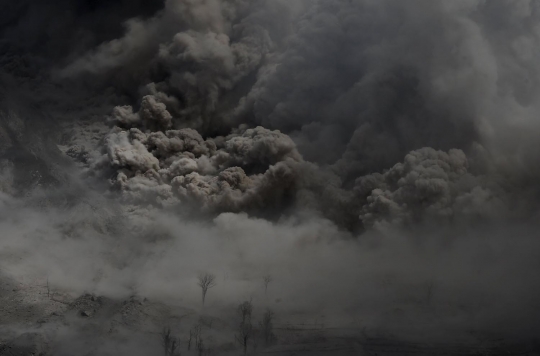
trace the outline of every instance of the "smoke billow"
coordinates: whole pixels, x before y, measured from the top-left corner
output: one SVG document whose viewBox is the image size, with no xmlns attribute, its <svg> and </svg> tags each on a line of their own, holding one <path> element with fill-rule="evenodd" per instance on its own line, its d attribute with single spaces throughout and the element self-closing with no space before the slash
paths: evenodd
<svg viewBox="0 0 540 356">
<path fill-rule="evenodd" d="M 413 5 L 390 2 L 323 1 L 291 5 L 266 1 L 188 2 L 166 1 L 164 9 L 148 20 L 131 20 L 124 36 L 102 44 L 61 71 L 70 77 L 87 73 L 107 75 L 116 70 L 121 82 L 133 69 L 142 80 L 137 84 L 141 97 L 134 106 L 118 106 L 112 111 L 109 121 L 124 131 L 113 130 L 106 141 L 110 164 L 120 171 L 117 185 L 128 191 L 153 187 L 165 194 L 186 199 L 185 187 L 207 207 L 210 200 L 223 211 L 248 210 L 254 199 L 245 197 L 246 203 L 223 204 L 217 175 L 228 167 L 239 167 L 254 182 L 231 188 L 239 195 L 252 190 L 264 200 L 266 188 L 288 196 L 281 201 L 302 206 L 301 192 L 318 187 L 313 194 L 323 195 L 317 175 L 333 181 L 337 191 L 327 195 L 338 197 L 329 203 L 335 209 L 349 199 L 342 217 L 352 212 L 366 224 L 373 209 L 394 210 L 392 214 L 419 215 L 419 211 L 439 209 L 440 214 L 452 215 L 455 198 L 465 211 L 480 210 L 481 200 L 497 202 L 482 215 L 503 216 L 507 190 L 527 182 L 537 173 L 524 168 L 522 159 L 534 159 L 535 108 L 536 66 L 531 60 L 535 49 L 534 22 L 538 10 L 534 3 L 422 2 Z M 462 161 L 460 169 L 441 157 L 455 174 L 444 167 L 432 177 L 420 177 L 419 167 L 431 165 L 423 175 L 430 175 L 438 163 L 406 163 L 419 166 L 407 174 L 410 198 L 402 197 L 395 208 L 377 202 L 403 192 L 381 192 L 398 189 L 388 182 L 351 189 L 355 182 L 373 181 L 371 174 L 401 175 L 399 166 L 383 172 L 406 157 L 416 156 L 427 147 L 445 152 L 452 158 Z M 265 143 L 265 154 L 280 152 L 288 135 L 287 149 L 299 151 L 295 160 L 317 164 L 307 169 L 305 164 L 277 164 L 286 157 L 264 157 L 245 152 L 251 159 L 230 156 L 233 142 L 239 142 L 244 130 L 261 130 L 259 126 L 267 130 L 279 130 L 284 139 Z M 168 142 L 186 127 L 197 131 L 207 147 L 165 147 L 156 141 Z M 283 177 L 283 188 L 271 183 L 271 171 L 254 181 L 254 173 L 261 174 L 274 165 Z M 412 188 L 417 179 L 431 179 L 429 187 Z M 369 189 L 379 189 L 373 194 L 354 194 Z M 515 142 L 516 129 L 526 136 Z M 444 201 L 421 202 L 424 198 Z M 527 209 L 538 209 L 533 201 Z M 354 226 L 348 216 L 346 227 Z M 515 79 L 525 76 L 527 83 Z M 502 12 L 510 15 L 501 21 Z M 123 146 L 121 155 L 115 145 Z M 464 152 L 458 159 L 456 149 Z"/>
<path fill-rule="evenodd" d="M 0 15 L 0 212 L 0 226 L 9 236 L 2 240 L 5 273 L 18 278 L 45 269 L 60 289 L 122 297 L 137 294 L 168 301 L 187 290 L 186 302 L 194 302 L 193 277 L 202 270 L 215 269 L 236 277 L 220 290 L 225 304 L 250 292 L 249 279 L 271 272 L 281 283 L 282 308 L 327 308 L 341 316 L 337 303 L 356 315 L 364 315 L 366 326 L 405 332 L 402 326 L 416 318 L 450 334 L 472 327 L 495 333 L 528 338 L 537 324 L 537 231 L 540 212 L 540 145 L 540 94 L 540 4 L 534 1 L 430 0 L 293 1 L 269 0 L 62 1 L 58 2 L 25 0 Z M 427 311 L 405 311 L 411 319 L 384 319 L 385 311 L 425 299 L 440 319 L 434 323 Z M 442 306 L 474 305 L 472 314 L 456 316 Z M 492 329 L 493 322 L 504 318 L 509 324 Z"/>
</svg>

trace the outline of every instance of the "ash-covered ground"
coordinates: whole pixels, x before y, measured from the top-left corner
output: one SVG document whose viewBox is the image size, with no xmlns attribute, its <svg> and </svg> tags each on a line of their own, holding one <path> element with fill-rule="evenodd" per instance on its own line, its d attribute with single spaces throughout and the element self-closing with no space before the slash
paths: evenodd
<svg viewBox="0 0 540 356">
<path fill-rule="evenodd" d="M 60 0 L 0 1 L 0 355 L 302 355 L 537 355 L 540 314 L 540 185 L 540 64 L 540 4 L 532 0 L 355 0 Z M 203 276 L 212 277 L 203 303 Z"/>
<path fill-rule="evenodd" d="M 238 341 L 242 316 L 238 305 L 228 305 L 217 301 L 220 292 L 216 289 L 203 306 L 186 308 L 181 295 L 174 299 L 157 301 L 135 296 L 127 298 L 110 298 L 86 293 L 74 294 L 52 288 L 44 279 L 17 281 L 5 279 L 2 285 L 2 320 L 0 352 L 4 355 L 156 355 L 164 354 L 164 334 L 170 332 L 177 344 L 173 354 L 196 355 L 243 355 L 243 346 Z M 273 354 L 278 355 L 499 355 L 538 355 L 538 345 L 532 340 L 517 339 L 509 340 L 496 332 L 488 333 L 479 330 L 458 328 L 448 325 L 442 331 L 440 319 L 474 318 L 474 312 L 463 306 L 431 306 L 419 301 L 403 302 L 393 309 L 386 310 L 383 316 L 367 308 L 343 310 L 339 307 L 314 309 L 285 307 L 281 298 L 274 298 L 277 293 L 263 292 L 264 284 L 260 283 L 261 293 L 252 293 L 248 301 L 253 307 L 249 320 L 258 327 L 247 343 L 246 354 L 255 355 Z M 270 341 L 265 336 L 264 319 L 268 309 L 280 311 L 273 314 Z M 373 325 L 374 319 L 381 319 L 378 326 Z"/>
</svg>

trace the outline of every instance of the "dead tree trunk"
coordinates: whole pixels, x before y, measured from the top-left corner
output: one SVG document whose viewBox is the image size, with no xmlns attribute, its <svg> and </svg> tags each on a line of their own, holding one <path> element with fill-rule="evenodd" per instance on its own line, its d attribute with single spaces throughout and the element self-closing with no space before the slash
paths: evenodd
<svg viewBox="0 0 540 356">
<path fill-rule="evenodd" d="M 207 292 L 208 290 L 216 285 L 215 279 L 215 275 L 207 273 L 203 273 L 205 274 L 201 274 L 198 278 L 198 284 L 201 288 L 202 294 L 202 303 L 204 307 Z"/>
</svg>

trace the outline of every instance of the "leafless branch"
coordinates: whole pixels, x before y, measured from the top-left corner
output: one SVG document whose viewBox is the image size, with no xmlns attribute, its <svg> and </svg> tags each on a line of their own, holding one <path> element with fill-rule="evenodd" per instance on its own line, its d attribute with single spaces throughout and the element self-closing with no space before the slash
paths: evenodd
<svg viewBox="0 0 540 356">
<path fill-rule="evenodd" d="M 273 281 L 273 279 L 271 275 L 265 275 L 263 278 L 263 280 L 265 288 L 265 293 L 266 295 L 267 291 L 269 283 Z"/>
<path fill-rule="evenodd" d="M 202 292 L 202 300 L 203 306 L 205 303 L 206 295 L 208 290 L 216 285 L 215 279 L 216 279 L 215 275 L 209 273 L 205 273 L 198 276 L 198 284 L 201 288 Z"/>
</svg>

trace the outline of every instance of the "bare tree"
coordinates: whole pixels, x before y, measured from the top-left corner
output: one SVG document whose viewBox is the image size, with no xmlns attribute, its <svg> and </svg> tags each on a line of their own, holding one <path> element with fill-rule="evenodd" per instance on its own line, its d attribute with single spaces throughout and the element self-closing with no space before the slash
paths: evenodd
<svg viewBox="0 0 540 356">
<path fill-rule="evenodd" d="M 178 339 L 174 338 L 171 343 L 169 353 L 170 356 L 176 356 L 177 354 L 175 352 L 179 345 L 178 344 Z"/>
<path fill-rule="evenodd" d="M 201 337 L 202 327 L 203 326 L 199 323 L 190 329 L 190 335 L 188 341 L 188 345 L 187 349 L 190 350 L 192 341 L 194 341 L 196 346 L 199 344 L 199 341 Z"/>
<path fill-rule="evenodd" d="M 267 346 L 273 343 L 275 339 L 275 336 L 273 332 L 273 323 L 274 313 L 269 309 L 267 309 L 260 324 L 261 329 L 263 338 L 266 345 Z"/>
<path fill-rule="evenodd" d="M 236 341 L 242 345 L 244 350 L 244 356 L 247 352 L 248 343 L 252 336 L 253 332 L 253 327 L 251 323 L 251 317 L 253 310 L 253 306 L 251 298 L 249 301 L 245 301 L 239 305 L 237 310 L 240 315 L 242 319 L 236 335 Z"/>
<path fill-rule="evenodd" d="M 209 273 L 205 273 L 198 276 L 198 285 L 201 287 L 202 291 L 202 301 L 203 305 L 205 304 L 205 300 L 208 289 L 213 288 L 216 284 L 215 279 L 215 275 Z"/>
<path fill-rule="evenodd" d="M 253 309 L 253 307 L 251 299 L 249 300 L 251 301 L 246 301 L 242 303 L 238 306 L 238 311 L 242 318 L 242 323 L 250 322 Z"/>
<path fill-rule="evenodd" d="M 191 331 L 190 332 L 187 344 L 187 350 L 189 351 L 191 348 L 191 344 L 193 339 L 195 335 L 194 336 L 194 332 L 193 328 L 189 330 Z"/>
<path fill-rule="evenodd" d="M 197 346 L 198 354 L 198 356 L 202 356 L 204 351 L 204 345 L 202 337 L 199 336 L 196 346 Z"/>
<path fill-rule="evenodd" d="M 272 276 L 268 274 L 263 277 L 263 279 L 265 290 L 265 294 L 267 294 L 267 291 L 269 283 L 273 281 L 273 280 Z"/>
<path fill-rule="evenodd" d="M 168 327 L 163 329 L 162 334 L 161 332 L 162 345 L 164 349 L 165 356 L 174 356 L 175 352 L 179 345 L 179 343 L 178 339 L 172 336 L 170 327 Z"/>
<path fill-rule="evenodd" d="M 253 328 L 251 322 L 247 321 L 249 322 L 241 323 L 238 329 L 238 333 L 236 334 L 236 338 L 237 342 L 241 344 L 243 346 L 244 354 L 245 356 L 247 353 L 247 349 L 248 343 L 251 338 L 253 332 Z"/>
<path fill-rule="evenodd" d="M 50 288 L 49 281 L 49 277 L 47 276 L 46 286 L 47 288 L 47 296 L 49 300 L 50 298 Z"/>
</svg>

